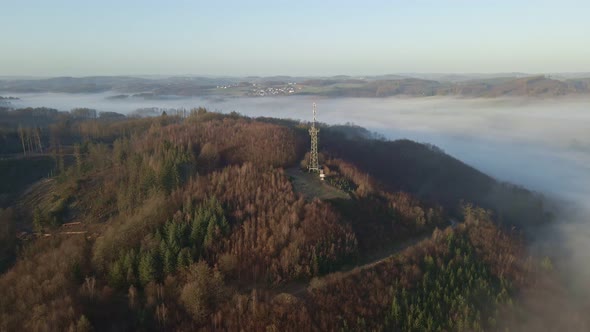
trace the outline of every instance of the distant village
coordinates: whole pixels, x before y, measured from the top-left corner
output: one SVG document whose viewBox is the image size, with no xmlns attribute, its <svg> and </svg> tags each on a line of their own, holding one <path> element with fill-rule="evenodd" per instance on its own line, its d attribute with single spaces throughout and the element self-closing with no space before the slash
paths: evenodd
<svg viewBox="0 0 590 332">
<path fill-rule="evenodd" d="M 242 87 L 246 86 L 250 88 L 246 91 L 245 90 L 245 95 L 250 96 L 260 96 L 258 97 L 268 96 L 287 95 L 294 94 L 297 90 L 301 90 L 302 88 L 297 86 L 297 83 L 293 82 L 277 84 L 267 85 L 269 84 L 246 83 L 242 82 L 243 83 L 226 85 L 217 86 L 217 89 L 229 89 Z"/>
</svg>

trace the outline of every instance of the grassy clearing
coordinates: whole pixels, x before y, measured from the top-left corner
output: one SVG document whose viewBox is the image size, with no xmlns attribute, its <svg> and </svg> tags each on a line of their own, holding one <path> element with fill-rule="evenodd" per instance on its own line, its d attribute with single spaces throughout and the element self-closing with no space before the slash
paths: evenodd
<svg viewBox="0 0 590 332">
<path fill-rule="evenodd" d="M 286 169 L 286 173 L 290 179 L 295 191 L 304 195 L 307 200 L 313 200 L 314 198 L 318 198 L 322 200 L 339 199 L 348 199 L 351 197 L 346 193 L 321 181 L 316 173 L 309 173 L 296 168 Z"/>
</svg>

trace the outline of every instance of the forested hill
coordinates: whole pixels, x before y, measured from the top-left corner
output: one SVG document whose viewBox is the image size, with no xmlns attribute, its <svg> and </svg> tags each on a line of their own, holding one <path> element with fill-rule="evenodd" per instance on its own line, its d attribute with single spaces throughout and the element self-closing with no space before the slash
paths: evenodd
<svg viewBox="0 0 590 332">
<path fill-rule="evenodd" d="M 386 190 L 409 192 L 423 200 L 442 205 L 451 212 L 460 212 L 461 202 L 466 203 L 470 202 L 493 211 L 500 222 L 507 226 L 518 226 L 523 227 L 533 224 L 541 224 L 553 219 L 551 207 L 540 194 L 532 192 L 524 188 L 507 183 L 502 183 L 449 155 L 434 145 L 423 144 L 407 140 L 388 141 L 381 139 L 372 139 L 366 135 L 348 135 L 340 127 L 336 130 L 329 128 L 321 138 L 326 150 L 332 155 L 349 161 L 364 172 L 375 178 Z"/>
<path fill-rule="evenodd" d="M 309 141 L 304 124 L 274 119 L 253 119 L 234 114 L 222 115 L 195 108 L 186 118 L 168 115 L 149 118 L 127 118 L 123 116 L 97 116 L 82 108 L 72 113 L 42 109 L 4 111 L 2 129 L 0 236 L 0 331 L 179 330 L 313 331 L 356 330 L 489 330 L 530 327 L 527 315 L 546 316 L 544 310 L 523 300 L 523 294 L 534 294 L 557 287 L 550 259 L 528 256 L 519 232 L 498 223 L 500 217 L 511 225 L 535 219 L 541 199 L 524 190 L 509 188 L 432 147 L 408 141 L 387 142 L 363 138 L 358 128 L 323 128 L 320 137 L 322 163 L 327 176 L 325 183 L 298 170 L 304 164 Z M 565 329 L 587 326 L 584 316 L 572 309 Z M 494 197 L 494 192 L 503 195 L 513 190 L 521 200 L 514 206 Z M 327 188 L 340 194 L 324 200 L 313 196 Z M 563 322 L 547 322 L 546 328 L 564 328 Z"/>
</svg>

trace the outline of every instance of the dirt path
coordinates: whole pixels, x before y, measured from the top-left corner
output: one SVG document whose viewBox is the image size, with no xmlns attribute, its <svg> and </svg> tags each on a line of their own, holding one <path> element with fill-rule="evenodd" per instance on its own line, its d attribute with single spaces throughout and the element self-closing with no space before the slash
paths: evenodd
<svg viewBox="0 0 590 332">
<path fill-rule="evenodd" d="M 369 269 L 385 261 L 394 255 L 430 237 L 432 234 L 425 234 L 396 244 L 371 255 L 365 258 L 361 263 L 362 264 L 352 267 L 344 268 L 341 270 L 313 279 L 310 283 L 296 282 L 290 282 L 273 289 L 277 294 L 286 293 L 299 297 L 304 296 L 312 282 L 315 284 L 322 284 L 321 280 L 337 274 L 340 278 L 344 278 L 353 273 L 357 273 L 364 270 Z"/>
</svg>

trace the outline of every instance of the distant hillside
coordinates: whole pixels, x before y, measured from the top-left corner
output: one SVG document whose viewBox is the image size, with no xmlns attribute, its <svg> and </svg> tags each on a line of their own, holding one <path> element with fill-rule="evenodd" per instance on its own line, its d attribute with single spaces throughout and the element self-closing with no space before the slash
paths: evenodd
<svg viewBox="0 0 590 332">
<path fill-rule="evenodd" d="M 450 82 L 408 78 L 393 80 L 375 80 L 353 86 L 341 86 L 345 82 L 325 80 L 323 85 L 323 90 L 317 93 L 321 95 L 332 96 L 363 97 L 384 97 L 401 95 L 417 97 L 428 96 L 449 96 L 482 97 L 520 96 L 543 97 L 550 97 L 590 93 L 588 81 L 583 79 L 576 79 L 561 81 L 541 76 L 520 78 L 511 77 L 483 79 L 455 82 Z"/>
<path fill-rule="evenodd" d="M 192 78 L 184 77 L 156 78 L 157 79 L 119 76 L 99 76 L 95 77 L 60 77 L 45 79 L 5 80 L 0 80 L 0 91 L 24 93 L 31 92 L 49 92 L 72 93 L 92 93 L 108 91 L 117 91 L 127 93 L 152 92 L 156 94 L 189 95 L 198 95 L 205 89 L 213 87 L 220 84 L 226 84 L 234 81 L 227 79 L 213 79 L 201 77 L 196 77 Z"/>
<path fill-rule="evenodd" d="M 577 80 L 567 81 L 563 81 L 552 79 L 542 76 L 534 77 L 497 79 L 493 81 L 471 81 L 462 83 L 457 85 L 455 93 L 459 95 L 466 95 L 490 97 L 511 96 L 547 96 L 545 97 L 568 95 L 572 94 L 589 93 L 588 86 L 580 85 Z"/>
<path fill-rule="evenodd" d="M 0 92 L 15 93 L 37 92 L 90 93 L 112 91 L 117 93 L 134 94 L 138 97 L 149 98 L 158 98 L 162 96 L 226 96 L 255 96 L 312 95 L 338 97 L 378 97 L 401 96 L 419 97 L 432 96 L 494 97 L 511 96 L 550 97 L 573 95 L 590 94 L 590 78 L 571 76 L 555 76 L 561 79 L 542 76 L 527 76 L 523 74 L 506 74 L 506 76 L 496 75 L 489 75 L 482 77 L 474 77 L 467 75 L 416 75 L 417 77 L 390 75 L 367 77 L 338 76 L 330 77 L 293 77 L 285 76 L 263 77 L 224 77 L 220 78 L 202 77 L 180 77 L 146 78 L 117 76 L 111 77 L 62 77 L 46 79 L 0 80 Z"/>
</svg>

